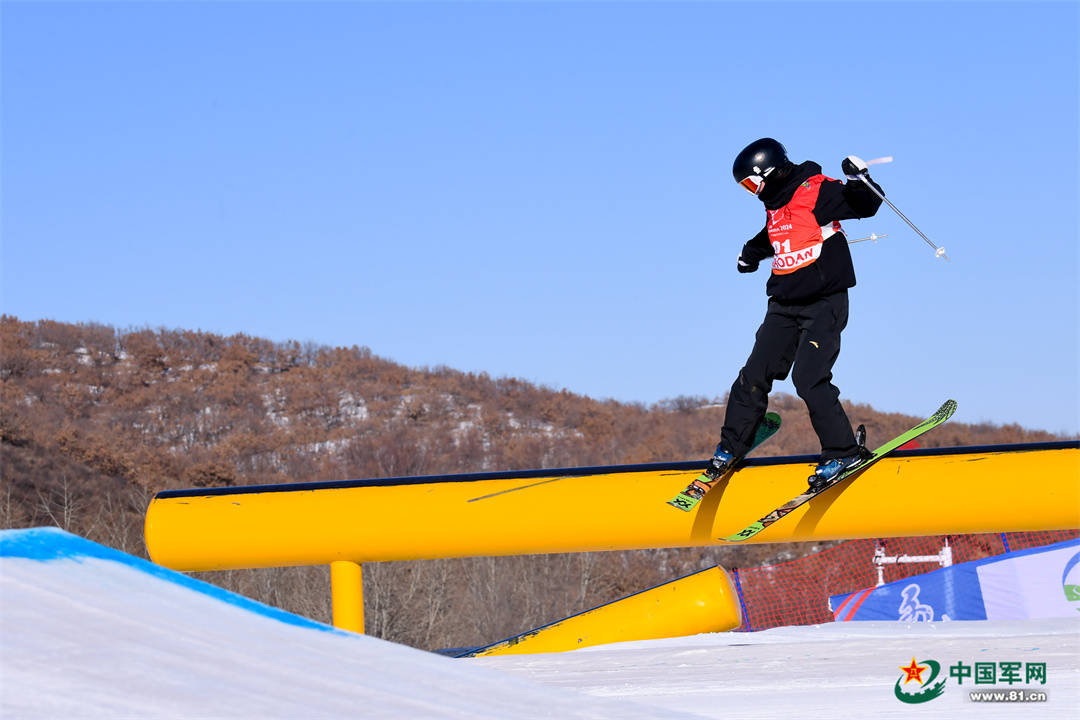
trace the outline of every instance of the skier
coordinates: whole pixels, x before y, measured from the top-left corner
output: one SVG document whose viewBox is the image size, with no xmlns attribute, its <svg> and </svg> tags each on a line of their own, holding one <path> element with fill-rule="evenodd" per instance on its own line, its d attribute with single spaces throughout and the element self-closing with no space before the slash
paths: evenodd
<svg viewBox="0 0 1080 720">
<path fill-rule="evenodd" d="M 772 257 L 772 272 L 766 286 L 768 308 L 750 355 L 731 388 L 721 438 L 707 472 L 718 476 L 749 451 L 756 428 L 765 414 L 773 381 L 784 379 L 794 366 L 792 380 L 800 397 L 804 400 L 821 446 L 820 461 L 809 480 L 811 490 L 819 489 L 841 472 L 862 463 L 866 453 L 857 443 L 849 421 L 838 397 L 840 392 L 832 383 L 832 368 L 840 351 L 840 336 L 848 321 L 848 290 L 857 283 L 841 220 L 874 216 L 882 202 L 862 181 L 844 183 L 824 176 L 819 164 L 809 161 L 794 165 L 780 142 L 764 137 L 750 144 L 736 156 L 733 167 L 734 180 L 764 203 L 767 217 L 766 226 L 744 245 L 736 263 L 739 273 L 754 272 L 765 258 Z M 860 175 L 869 180 L 866 163 L 854 155 L 842 161 L 842 172 L 852 181 Z"/>
</svg>

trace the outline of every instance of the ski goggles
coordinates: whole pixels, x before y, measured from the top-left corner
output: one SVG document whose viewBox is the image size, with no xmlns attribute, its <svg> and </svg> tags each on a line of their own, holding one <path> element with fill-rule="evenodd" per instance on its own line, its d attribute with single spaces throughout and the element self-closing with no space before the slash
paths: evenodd
<svg viewBox="0 0 1080 720">
<path fill-rule="evenodd" d="M 764 184 L 764 177 L 757 175 L 751 175 L 739 181 L 739 184 L 749 192 L 755 196 L 759 194 Z"/>
<path fill-rule="evenodd" d="M 765 168 L 762 172 L 756 165 L 753 169 L 761 174 L 752 174 L 739 181 L 739 184 L 752 194 L 756 196 L 762 191 L 766 178 L 776 169 L 772 167 Z"/>
</svg>

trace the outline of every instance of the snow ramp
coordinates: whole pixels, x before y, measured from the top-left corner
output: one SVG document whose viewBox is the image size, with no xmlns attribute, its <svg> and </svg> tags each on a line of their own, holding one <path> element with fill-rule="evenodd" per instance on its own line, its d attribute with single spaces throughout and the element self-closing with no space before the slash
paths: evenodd
<svg viewBox="0 0 1080 720">
<path fill-rule="evenodd" d="M 546 686 L 514 675 L 340 630 L 273 608 L 55 528 L 0 531 L 0 718 L 112 717 L 409 718 L 651 718 L 696 717 L 618 699 L 589 696 L 570 689 Z"/>
</svg>

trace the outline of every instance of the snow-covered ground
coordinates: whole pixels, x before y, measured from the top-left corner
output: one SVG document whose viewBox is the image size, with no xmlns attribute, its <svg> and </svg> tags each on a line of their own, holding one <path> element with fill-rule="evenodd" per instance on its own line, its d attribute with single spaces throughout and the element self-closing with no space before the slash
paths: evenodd
<svg viewBox="0 0 1080 720">
<path fill-rule="evenodd" d="M 1080 619 L 936 623 L 842 623 L 777 629 L 751 633 L 723 633 L 595 647 L 559 654 L 479 658 L 469 662 L 500 670 L 550 686 L 578 690 L 594 697 L 616 697 L 659 708 L 711 718 L 836 718 L 846 714 L 878 718 L 941 717 L 1080 717 Z M 948 678 L 943 695 L 922 704 L 903 704 L 894 694 L 895 683 L 905 677 L 900 666 L 910 666 L 913 659 L 923 666 L 928 658 L 939 662 L 944 680 L 951 666 L 962 663 L 972 668 L 977 663 L 1022 662 L 1021 675 L 1029 663 L 1046 663 L 1046 683 L 974 684 L 969 677 L 962 686 Z M 966 692 L 990 687 L 1046 693 L 1046 703 L 974 704 Z M 913 679 L 908 690 L 920 687 Z"/>
<path fill-rule="evenodd" d="M 618 644 L 558 654 L 456 660 L 337 630 L 263 606 L 151 564 L 55 530 L 0 531 L 0 718 L 156 717 L 549 718 L 828 718 L 850 713 L 879 717 L 1075 717 L 1080 703 L 1080 620 L 911 624 L 851 623 Z M 1046 681 L 993 686 L 1046 693 L 1046 703 L 974 703 L 966 698 L 971 679 L 961 686 L 947 676 L 950 665 L 1017 663 L 1046 667 Z M 917 706 L 896 699 L 894 687 L 914 658 L 920 666 L 936 660 L 947 683 L 943 695 Z"/>
</svg>

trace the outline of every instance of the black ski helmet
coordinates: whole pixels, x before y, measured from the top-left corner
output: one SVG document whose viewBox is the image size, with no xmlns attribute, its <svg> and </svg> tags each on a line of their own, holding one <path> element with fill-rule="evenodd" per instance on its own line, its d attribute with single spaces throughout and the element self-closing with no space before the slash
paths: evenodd
<svg viewBox="0 0 1080 720">
<path fill-rule="evenodd" d="M 749 144 L 736 156 L 732 170 L 735 181 L 743 186 L 755 195 L 759 193 L 766 177 L 776 170 L 785 170 L 790 163 L 784 146 L 779 142 L 771 138 L 762 138 Z"/>
</svg>

